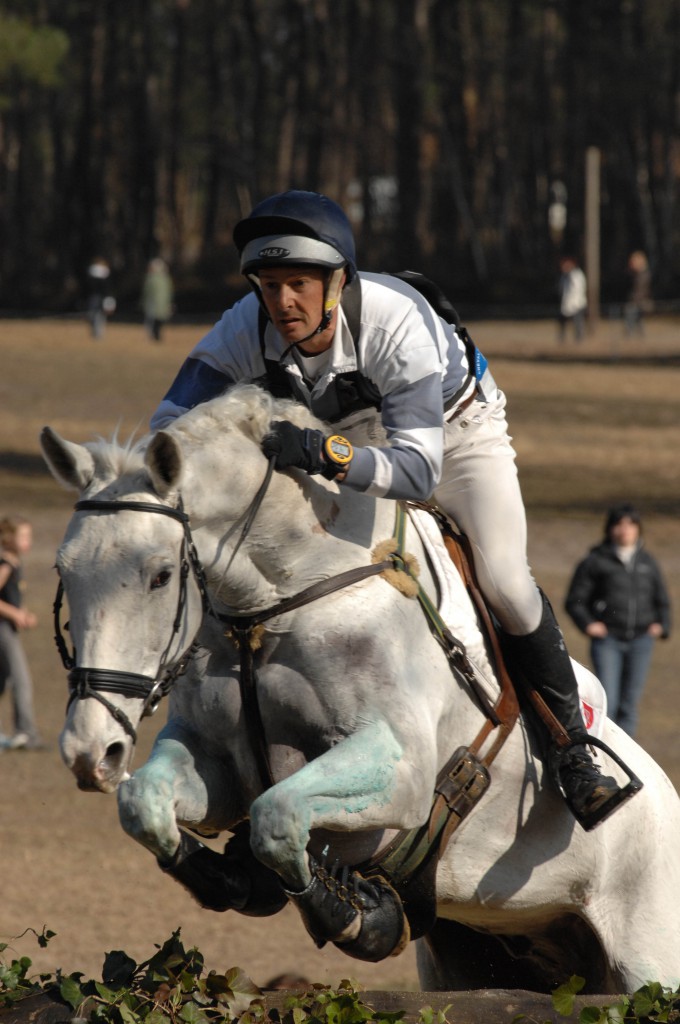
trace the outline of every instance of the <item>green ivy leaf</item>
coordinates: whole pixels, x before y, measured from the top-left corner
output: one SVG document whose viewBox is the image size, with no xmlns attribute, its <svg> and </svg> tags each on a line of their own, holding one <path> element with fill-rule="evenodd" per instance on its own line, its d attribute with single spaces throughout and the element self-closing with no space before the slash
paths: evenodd
<svg viewBox="0 0 680 1024">
<path fill-rule="evenodd" d="M 579 1015 L 579 1024 L 598 1024 L 602 1019 L 602 1013 L 601 1009 L 595 1006 L 587 1006 L 582 1009 Z M 569 1014 L 565 1014 L 566 1017 Z"/>
<path fill-rule="evenodd" d="M 103 983 L 95 982 L 95 990 L 102 1000 L 109 1003 L 115 1003 L 117 996 L 113 990 Z"/>
<path fill-rule="evenodd" d="M 81 990 L 80 979 L 83 974 L 75 974 L 62 979 L 59 990 L 62 998 L 76 1011 L 83 1001 L 84 996 Z"/>
<path fill-rule="evenodd" d="M 123 1024 L 138 1024 L 140 1018 L 138 1014 L 125 1003 L 123 1000 L 118 1007 L 118 1011 L 123 1022 Z"/>
<path fill-rule="evenodd" d="M 660 1010 L 660 1004 L 664 998 L 664 989 L 659 983 L 648 983 L 636 991 L 633 996 L 633 1001 L 634 1011 L 637 1016 L 648 1016 L 655 1010 Z"/>
<path fill-rule="evenodd" d="M 445 1024 L 446 1020 L 446 1014 L 452 1004 L 448 1004 L 445 1008 L 436 1011 L 429 1005 L 420 1009 L 420 1021 L 424 1024 Z M 393 1013 L 381 1013 L 378 1021 L 391 1023 L 401 1020 L 404 1016 L 406 1011 L 396 1011 Z"/>
<path fill-rule="evenodd" d="M 208 1018 L 199 1008 L 194 1002 L 187 1002 L 182 1008 L 179 1014 L 179 1018 L 187 1024 L 208 1024 Z"/>
<path fill-rule="evenodd" d="M 552 992 L 552 1003 L 556 1012 L 563 1016 L 568 1017 L 573 1015 L 575 995 L 579 993 L 585 984 L 585 979 L 573 974 L 569 981 L 560 986 Z"/>
<path fill-rule="evenodd" d="M 145 1016 L 144 1020 L 145 1024 L 168 1024 L 168 1015 L 160 1009 L 153 1009 Z"/>
</svg>

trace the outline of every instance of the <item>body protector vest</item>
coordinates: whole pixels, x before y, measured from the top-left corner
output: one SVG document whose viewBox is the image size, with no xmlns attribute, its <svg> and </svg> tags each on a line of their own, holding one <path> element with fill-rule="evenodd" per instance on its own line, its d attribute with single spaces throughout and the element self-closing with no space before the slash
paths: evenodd
<svg viewBox="0 0 680 1024">
<path fill-rule="evenodd" d="M 487 370 L 486 361 L 472 341 L 466 329 L 460 325 L 460 319 L 456 310 L 438 286 L 419 272 L 407 271 L 393 272 L 389 275 L 405 282 L 422 294 L 440 318 L 454 326 L 466 349 L 469 373 L 458 392 L 447 403 L 447 408 L 451 408 L 467 388 L 472 377 L 480 381 Z M 359 370 L 339 374 L 334 378 L 333 385 L 334 394 L 333 409 L 325 411 L 323 418 L 332 423 L 342 420 L 352 413 L 368 408 L 381 409 L 382 397 L 373 382 Z M 296 395 L 295 380 L 284 368 L 279 361 L 267 358 L 265 354 L 265 332 L 268 322 L 264 309 L 260 307 L 258 326 L 260 346 L 267 373 L 254 381 L 275 397 L 292 398 L 304 401 L 302 395 Z M 343 290 L 342 307 L 356 350 L 361 322 L 361 283 L 358 276 Z"/>
</svg>

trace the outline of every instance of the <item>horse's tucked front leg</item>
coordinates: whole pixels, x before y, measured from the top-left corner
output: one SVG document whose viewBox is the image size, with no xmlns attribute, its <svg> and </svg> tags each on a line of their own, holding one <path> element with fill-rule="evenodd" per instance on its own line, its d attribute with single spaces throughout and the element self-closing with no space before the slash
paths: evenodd
<svg viewBox="0 0 680 1024">
<path fill-rule="evenodd" d="M 260 796 L 251 807 L 251 844 L 257 857 L 282 877 L 288 897 L 298 908 L 307 929 L 318 944 L 331 940 L 350 956 L 374 962 L 402 951 L 410 936 L 400 897 L 383 878 L 364 878 L 347 866 L 339 867 L 330 850 L 322 864 L 306 851 L 312 828 L 348 831 L 408 827 L 426 819 L 432 793 L 420 772 L 413 778 L 413 770 L 392 730 L 382 722 L 350 736 L 294 774 Z"/>
<path fill-rule="evenodd" d="M 216 852 L 179 828 L 177 819 L 198 826 L 207 819 L 210 800 L 208 791 L 210 774 L 205 767 L 199 772 L 195 757 L 185 743 L 169 729 L 157 739 L 150 760 L 119 789 L 119 816 L 123 827 L 130 836 L 154 853 L 161 869 L 182 884 L 204 908 L 222 912 L 231 908 L 250 916 L 269 916 L 281 909 L 287 901 L 278 876 L 254 858 L 250 848 L 248 822 L 236 826 L 234 837 L 227 842 L 224 853 Z"/>
</svg>

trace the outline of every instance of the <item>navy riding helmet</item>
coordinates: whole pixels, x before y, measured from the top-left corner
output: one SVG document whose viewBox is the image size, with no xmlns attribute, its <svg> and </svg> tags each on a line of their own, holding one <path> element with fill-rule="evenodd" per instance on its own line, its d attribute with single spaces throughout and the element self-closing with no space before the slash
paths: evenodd
<svg viewBox="0 0 680 1024">
<path fill-rule="evenodd" d="M 309 191 L 291 190 L 267 198 L 256 206 L 248 217 L 236 224 L 233 234 L 234 242 L 241 258 L 240 271 L 248 277 L 266 266 L 305 265 L 322 266 L 332 271 L 345 268 L 348 284 L 357 272 L 354 237 L 348 218 L 339 205 L 324 195 Z"/>
</svg>

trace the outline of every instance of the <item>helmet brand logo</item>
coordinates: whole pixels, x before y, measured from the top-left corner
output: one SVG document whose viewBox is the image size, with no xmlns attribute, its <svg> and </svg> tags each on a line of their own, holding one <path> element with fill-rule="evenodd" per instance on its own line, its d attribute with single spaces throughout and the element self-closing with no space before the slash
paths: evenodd
<svg viewBox="0 0 680 1024">
<path fill-rule="evenodd" d="M 290 255 L 290 250 L 279 246 L 270 246 L 264 248 L 259 251 L 258 256 L 261 258 L 276 258 L 285 257 Z"/>
</svg>

